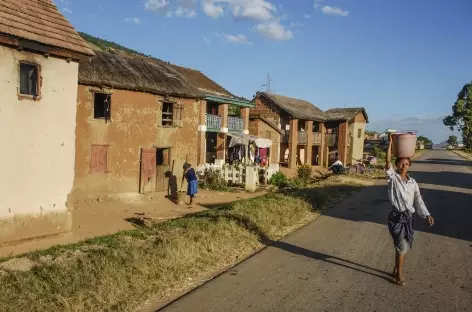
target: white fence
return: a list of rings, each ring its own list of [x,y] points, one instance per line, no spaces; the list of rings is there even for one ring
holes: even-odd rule
[[[241,185],[247,184],[248,182],[246,178],[246,168],[248,167],[254,170],[258,173],[259,180],[256,183],[263,181],[263,183],[268,183],[273,174],[279,171],[279,165],[270,165],[268,168],[256,165],[255,166],[235,165],[228,165],[206,164],[196,168],[197,174],[200,176],[204,175],[205,171],[208,170],[219,172],[224,179],[226,183],[230,184]]]

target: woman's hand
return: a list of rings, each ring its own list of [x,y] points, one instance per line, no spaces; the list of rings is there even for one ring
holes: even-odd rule
[[[429,215],[428,217],[427,215],[427,220],[429,225],[432,226],[434,225],[434,219],[433,217]]]

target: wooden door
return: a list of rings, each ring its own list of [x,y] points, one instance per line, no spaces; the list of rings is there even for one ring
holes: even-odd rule
[[[154,148],[146,149],[144,147],[141,151],[141,156],[140,189],[140,193],[144,193],[153,192],[156,190],[156,149]]]
[[[156,174],[156,191],[167,191],[169,187],[169,180],[172,176],[170,169],[170,148],[164,148],[162,149],[157,149],[156,154],[157,159]]]

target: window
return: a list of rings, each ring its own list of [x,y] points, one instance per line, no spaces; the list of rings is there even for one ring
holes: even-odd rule
[[[107,160],[108,162],[108,145],[92,145],[91,150],[91,156],[90,171],[93,172],[97,172],[106,173],[108,169]]]
[[[111,94],[101,93],[94,93],[94,118],[97,119],[106,119],[106,120],[110,119],[111,115]]]
[[[174,103],[164,102],[162,106],[162,118],[161,122],[162,126],[172,127],[182,127],[182,119],[183,105],[178,103]]]
[[[162,114],[162,125],[165,126],[172,126],[173,118],[173,104],[171,103],[163,103]]]
[[[271,131],[266,131],[266,139],[271,139]]]
[[[362,129],[358,129],[358,138],[361,138],[362,136]]]
[[[20,62],[20,82],[19,91],[20,95],[32,96],[33,97],[38,97],[40,88],[39,83],[39,66],[34,64],[28,63]]]

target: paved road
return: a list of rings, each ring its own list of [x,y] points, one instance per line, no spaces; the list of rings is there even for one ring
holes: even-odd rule
[[[472,164],[447,151],[430,151],[413,164],[414,176],[420,184],[425,201],[436,222],[436,226],[428,227],[423,219],[417,218],[415,240],[413,250],[408,254],[406,262],[407,286],[403,287],[390,283],[388,274],[393,268],[394,249],[386,227],[389,204],[386,200],[386,187],[382,185],[366,188],[335,208],[331,212],[208,283],[166,307],[162,311],[225,311],[386,311],[472,311]]]

